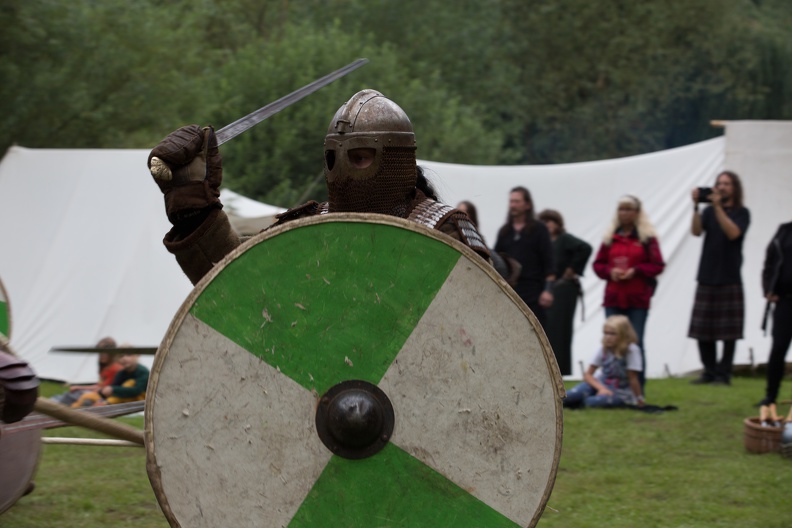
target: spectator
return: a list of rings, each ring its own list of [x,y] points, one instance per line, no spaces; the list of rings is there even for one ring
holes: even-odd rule
[[[552,287],[556,277],[553,273],[553,250],[549,232],[543,223],[536,220],[530,191],[523,187],[516,187],[510,191],[509,208],[506,222],[499,230],[494,252],[505,254],[514,259],[522,266],[513,289],[535,314],[539,322],[544,326],[547,322],[545,309],[553,305]]]
[[[642,367],[639,377],[641,388],[645,386],[646,355],[644,348],[644,333],[652,296],[656,285],[656,276],[662,272],[665,266],[655,232],[639,199],[634,196],[626,195],[619,199],[617,211],[611,226],[606,233],[593,264],[594,270],[599,277],[607,281],[603,303],[606,317],[617,315],[627,316],[637,336],[637,345],[640,350]]]
[[[52,400],[67,406],[74,403],[84,394],[88,392],[97,391],[103,387],[111,384],[115,376],[122,367],[116,360],[116,354],[100,352],[98,356],[99,381],[97,383],[88,385],[71,385],[67,392],[51,397]],[[96,344],[96,348],[103,349],[111,349],[116,348],[116,341],[111,337],[105,337]]]
[[[556,357],[562,375],[572,374],[572,350],[573,322],[578,297],[583,296],[579,276],[583,275],[586,264],[592,252],[592,247],[584,241],[566,232],[562,215],[558,211],[547,209],[538,214],[539,219],[546,225],[552,241],[555,267],[554,272],[556,279],[552,289],[553,304],[547,311],[547,323],[545,330]]]
[[[744,298],[741,275],[743,241],[750,222],[750,211],[744,207],[742,185],[738,176],[731,171],[723,171],[718,177],[709,199],[711,205],[699,213],[700,198],[704,198],[699,188],[693,189],[692,194],[694,205],[691,231],[694,236],[705,235],[697,277],[698,282],[688,335],[697,341],[703,369],[702,375],[690,383],[697,384],[730,384],[736,340],[743,338],[744,312]],[[721,361],[717,361],[717,340],[723,341],[723,351]]]
[[[123,367],[116,375],[112,383],[96,391],[92,391],[82,395],[78,401],[71,405],[74,409],[85,406],[124,403],[128,402],[144,400],[149,374],[149,369],[138,363],[139,355],[133,354],[121,354],[118,359],[118,363]]]
[[[638,373],[643,369],[640,351],[637,345],[637,336],[627,317],[622,315],[615,315],[607,318],[603,328],[602,346],[595,354],[584,376],[584,381],[568,391],[563,405],[568,408],[587,407],[612,408],[633,405],[644,406],[644,400],[640,385]],[[599,375],[594,376],[599,369]]]
[[[467,215],[476,227],[479,228],[479,223],[477,213],[477,209],[473,203],[469,201],[462,201],[457,205],[457,209],[467,214]]]
[[[521,264],[507,254],[498,252],[491,250],[490,255],[493,266],[500,275],[513,287],[516,285],[518,277],[521,271]],[[474,226],[478,229],[478,221],[477,210],[474,204],[469,201],[462,201],[457,205],[457,209],[467,214]],[[480,235],[482,241],[486,244],[483,235]]]
[[[762,274],[762,285],[768,303],[774,304],[772,327],[772,344],[767,366],[767,379],[765,396],[759,405],[770,405],[775,404],[783,376],[785,372],[785,358],[792,339],[792,222],[780,225],[776,234],[768,246]]]

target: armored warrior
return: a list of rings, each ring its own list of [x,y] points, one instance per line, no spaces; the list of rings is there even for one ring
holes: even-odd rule
[[[324,168],[329,200],[322,203],[311,201],[278,215],[276,225],[307,216],[339,212],[377,213],[405,218],[441,232],[467,245],[483,258],[492,262],[503,277],[513,274],[510,263],[498,255],[491,255],[476,228],[464,212],[440,203],[416,162],[416,141],[412,125],[406,113],[395,103],[377,91],[368,89],[359,92],[338,109],[330,124],[324,145]],[[164,239],[165,247],[173,254],[194,285],[221,259],[240,244],[241,240],[233,231],[219,199],[222,171],[221,158],[213,128],[190,125],[174,131],[151,151],[148,162],[151,173],[164,195],[166,212],[173,226]]]

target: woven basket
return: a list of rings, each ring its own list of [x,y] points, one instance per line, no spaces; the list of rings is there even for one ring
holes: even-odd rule
[[[744,420],[744,443],[746,450],[752,453],[760,454],[781,452],[781,434],[784,427],[770,427],[762,426],[759,417],[749,417]]]

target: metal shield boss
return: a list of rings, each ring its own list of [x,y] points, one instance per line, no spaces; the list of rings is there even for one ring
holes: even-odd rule
[[[300,220],[263,232],[233,252],[196,286],[171,323],[152,368],[146,411],[147,468],[155,493],[170,524],[184,527],[223,526],[356,527],[411,526],[498,527],[535,526],[554,485],[561,450],[563,385],[547,339],[532,313],[488,264],[466,246],[413,222],[382,215],[330,214]]]

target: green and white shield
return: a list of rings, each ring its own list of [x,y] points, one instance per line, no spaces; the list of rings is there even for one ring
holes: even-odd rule
[[[4,288],[2,281],[0,281],[0,336],[4,336],[6,340],[9,340],[11,329],[11,322],[10,307],[7,294]]]
[[[194,289],[172,322],[152,367],[146,412],[147,469],[160,505],[172,526],[407,527],[417,526],[494,527],[535,526],[554,484],[561,449],[563,384],[547,340],[533,314],[486,262],[462,244],[412,222],[378,215],[335,214],[293,222],[260,234],[227,257]],[[316,430],[325,396],[351,380],[374,387],[392,404],[393,432],[378,436],[375,453],[355,458],[333,454]]]

